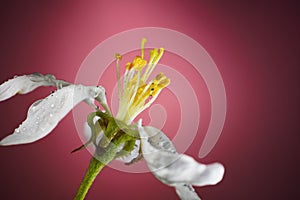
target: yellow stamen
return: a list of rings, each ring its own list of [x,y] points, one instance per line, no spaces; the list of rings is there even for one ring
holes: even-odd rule
[[[114,56],[117,60],[122,60],[122,56],[118,53],[115,53]]]
[[[114,56],[117,60],[116,61],[116,71],[117,75],[118,87],[118,97],[120,100],[121,96],[121,90],[120,86],[121,88],[120,79],[120,71],[119,62],[122,58],[122,56],[120,54],[116,53],[115,52]]]
[[[144,74],[141,79],[144,82],[146,82],[149,77],[153,71],[156,66],[158,62],[162,56],[164,52],[164,48],[160,48],[160,52],[158,54],[158,49],[150,50],[150,58],[149,63],[146,69]]]
[[[134,65],[130,62],[129,61],[126,65],[126,70],[128,70],[129,71],[133,66]]]
[[[147,61],[143,59],[139,56],[136,56],[133,62],[133,68],[138,71],[142,70],[146,65],[147,63]]]
[[[144,59],[144,47],[146,40],[147,42],[146,38],[142,38],[141,45],[141,58]]]
[[[164,48],[160,48],[160,52],[156,57],[153,63],[156,64],[157,64],[160,59],[162,56],[164,52]]]
[[[144,37],[141,42],[141,56],[136,56],[133,61],[126,64],[126,69],[124,77],[123,88],[123,92],[120,99],[119,106],[119,111],[117,115],[117,119],[124,120],[125,123],[129,123],[141,112],[145,109],[150,106],[157,97],[163,88],[169,85],[170,81],[163,73],[159,73],[150,83],[146,84],[146,82],[149,77],[157,64],[161,58],[164,52],[164,48],[150,50],[150,56],[148,64],[144,57],[144,47],[146,40]],[[147,65],[147,67],[143,73],[143,68]],[[115,56],[118,58],[118,55]]]

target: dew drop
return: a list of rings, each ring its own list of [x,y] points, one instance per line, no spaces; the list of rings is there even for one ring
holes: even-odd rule
[[[16,134],[17,133],[21,132],[20,131],[19,128],[15,129]]]
[[[50,107],[53,108],[54,108],[54,104],[51,104]]]
[[[51,117],[53,117],[53,114],[48,115]]]

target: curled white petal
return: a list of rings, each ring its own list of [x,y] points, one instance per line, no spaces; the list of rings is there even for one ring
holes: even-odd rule
[[[215,163],[206,165],[199,163],[189,156],[182,154],[171,154],[167,152],[163,152],[157,153],[157,151],[154,156],[150,159],[156,158],[156,162],[161,162],[158,169],[155,168],[156,164],[151,163],[151,166],[155,171],[152,172],[158,177],[165,183],[169,185],[176,185],[176,183],[187,183],[196,186],[214,185],[221,181],[223,177],[224,171],[224,167],[219,163]]]
[[[84,136],[85,142],[89,141],[91,140],[93,136],[92,129],[86,121],[84,124]],[[98,144],[101,139],[102,138],[104,134],[102,130],[99,129],[98,131],[100,131],[100,132],[96,139],[95,143]],[[95,127],[95,125],[100,118],[99,116],[95,116],[93,119],[93,123],[94,125]],[[93,151],[95,150],[95,146],[94,145],[90,145],[90,146]],[[95,129],[93,126],[94,132],[95,130]],[[97,134],[99,133],[95,133],[93,134]]]
[[[40,139],[44,137],[54,129],[57,125],[60,120],[75,106],[80,102],[87,99],[92,99],[96,97],[99,93],[99,88],[97,87],[78,85],[71,85],[58,90],[44,99],[38,101],[32,104],[28,111],[27,118],[17,129],[15,129],[14,133],[6,137],[0,141],[0,145],[10,145],[30,143]]]
[[[222,164],[218,163],[209,164],[209,165],[202,164],[196,161],[191,157],[187,155],[177,153],[175,148],[171,142],[164,133],[157,129],[153,127],[143,127],[139,124],[138,128],[141,139],[143,156],[146,161],[148,166],[151,171],[159,180],[168,185],[173,186],[177,188],[177,193],[183,194],[186,192],[191,193],[188,195],[193,195],[191,190],[186,189],[188,188],[182,188],[180,184],[199,186],[212,185],[216,184],[222,180],[224,173],[224,168]]]
[[[97,87],[99,88],[99,92],[96,97],[97,97],[97,99],[100,103],[104,103],[107,104],[106,93],[105,92],[105,88],[101,86]]]
[[[56,80],[54,76],[49,74],[45,75],[43,75],[38,73],[34,73],[29,75],[16,76],[12,79],[10,79],[2,84],[0,86],[0,101],[3,101],[13,96],[18,93],[20,94],[24,94],[28,93],[41,86],[56,86]]]

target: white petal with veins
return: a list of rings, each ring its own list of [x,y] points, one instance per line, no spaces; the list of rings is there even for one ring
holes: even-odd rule
[[[165,134],[159,130],[153,127],[142,127],[139,123],[138,128],[141,139],[143,156],[146,161],[148,166],[151,171],[159,180],[168,185],[173,186],[177,189],[177,193],[182,194],[188,193],[190,195],[194,197],[193,190],[189,190],[190,185],[199,186],[212,185],[216,184],[222,180],[224,173],[224,169],[223,165],[219,163],[215,163],[207,165],[199,163],[189,156],[184,154],[178,154],[175,148],[171,142]],[[181,184],[187,184],[188,188],[183,187]],[[182,199],[188,199],[187,197]],[[190,198],[193,199],[198,199],[196,198]]]
[[[0,141],[0,145],[10,145],[30,143],[40,139],[44,137],[54,129],[57,125],[60,120],[75,106],[80,102],[87,99],[93,99],[97,97],[102,90],[98,87],[78,85],[71,85],[58,90],[44,99],[34,102],[28,111],[27,118],[17,129],[15,129],[14,133],[6,137]]]
[[[27,75],[17,76],[14,78],[7,81],[0,85],[0,101],[3,101],[13,96],[18,93],[20,94],[24,94],[28,93],[41,86],[56,86],[56,80],[54,76],[49,74],[45,75],[44,75],[37,73],[32,73],[34,74]]]

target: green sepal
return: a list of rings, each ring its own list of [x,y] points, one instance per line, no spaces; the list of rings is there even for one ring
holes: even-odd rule
[[[122,134],[129,135],[138,139],[139,135],[137,131],[133,129],[133,127],[128,125],[121,121],[116,119],[105,113],[100,111],[96,111],[98,117],[99,116],[103,121],[108,122],[107,126],[104,132],[105,137],[102,137],[102,138],[99,145],[105,149],[114,138],[117,134]]]
[[[106,148],[117,133],[119,129],[119,128],[114,120],[113,119],[108,122],[108,125],[104,133],[104,135],[101,139],[99,145],[104,148]]]
[[[131,140],[126,141],[123,148],[120,152],[118,152],[115,158],[118,158],[123,157],[129,155],[134,148],[135,146],[136,141],[135,139],[131,139]]]

